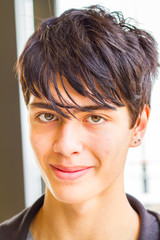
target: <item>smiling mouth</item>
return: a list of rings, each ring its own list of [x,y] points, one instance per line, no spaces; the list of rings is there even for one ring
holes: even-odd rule
[[[63,180],[75,180],[83,176],[89,172],[93,167],[84,166],[80,166],[68,167],[53,165],[50,165],[55,176],[60,179]]]

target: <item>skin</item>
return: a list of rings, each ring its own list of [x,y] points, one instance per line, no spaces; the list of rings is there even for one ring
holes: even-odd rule
[[[43,98],[38,98],[31,96],[30,102],[28,107],[29,111],[30,125],[30,133],[31,143],[43,178],[46,184],[46,191],[44,204],[34,219],[31,225],[31,231],[35,240],[39,239],[62,240],[75,239],[93,240],[106,239],[111,240],[120,239],[127,240],[138,239],[139,230],[140,226],[139,217],[129,204],[125,194],[123,182],[125,161],[129,147],[137,147],[141,142],[134,143],[139,138],[143,138],[144,133],[147,125],[149,114],[149,109],[145,107],[134,128],[130,129],[130,121],[131,121],[127,107],[116,108],[116,110],[102,109],[97,109],[90,112],[82,112],[71,109],[76,118],[71,116],[69,120],[60,116],[48,106],[49,102]],[[82,168],[87,169],[83,175],[75,179],[62,179],[58,177],[52,169],[56,166],[67,169]],[[90,99],[80,95],[65,81],[66,86],[68,91],[73,98],[81,106],[98,108]],[[68,105],[73,105],[59,82],[58,86],[61,93],[68,103]],[[58,99],[53,88],[53,96]]]

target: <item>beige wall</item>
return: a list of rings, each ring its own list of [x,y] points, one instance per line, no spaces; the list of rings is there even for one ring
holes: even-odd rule
[[[22,163],[21,148],[20,123],[19,113],[18,84],[13,71],[13,67],[16,61],[16,44],[15,33],[14,10],[14,1],[9,0],[5,0],[0,2],[0,222],[9,217],[10,217],[19,211],[24,207],[23,175]]]
[[[34,8],[34,18],[35,26],[39,25],[39,24],[43,18],[44,19],[51,17],[51,14],[52,13],[53,16],[55,13],[54,4],[54,0],[49,0],[50,2],[50,7],[49,8],[48,0],[33,0]],[[50,8],[51,6],[51,13],[50,12]]]

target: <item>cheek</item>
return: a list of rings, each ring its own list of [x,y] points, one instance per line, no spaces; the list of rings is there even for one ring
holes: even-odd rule
[[[100,134],[98,134],[92,138],[92,150],[97,156],[101,162],[102,165],[107,163],[107,165],[113,164],[112,165],[116,167],[119,161],[119,164],[124,164],[128,150],[129,146],[129,141],[128,134],[125,133],[125,131],[119,131],[118,129],[114,131],[113,128],[111,132],[108,128],[108,131],[106,131]],[[94,144],[97,143],[97,145]]]
[[[30,131],[30,140],[33,150],[35,154],[38,159],[42,157],[43,156],[48,152],[51,147],[50,145],[49,136],[41,133],[37,131],[36,130],[31,128]]]
[[[96,156],[97,154],[97,157],[104,158],[109,154],[110,154],[112,147],[112,136],[109,135],[111,134],[104,132],[100,132],[102,133],[95,134],[94,136],[90,137],[90,139],[89,144],[90,142],[89,148],[92,148],[92,153],[93,151]]]

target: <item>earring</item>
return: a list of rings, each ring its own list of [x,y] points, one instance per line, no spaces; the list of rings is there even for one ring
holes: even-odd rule
[[[143,139],[139,138],[135,140],[134,139],[134,144],[140,143],[142,140]]]

